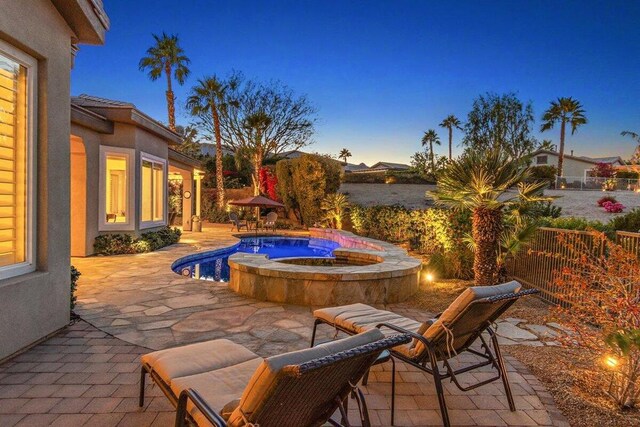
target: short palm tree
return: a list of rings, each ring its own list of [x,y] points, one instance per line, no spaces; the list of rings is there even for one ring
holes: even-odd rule
[[[625,131],[621,132],[622,137],[623,136],[628,136],[632,138],[637,144],[637,146],[635,149],[634,154],[631,159],[631,162],[635,164],[640,163],[640,134],[630,131]]]
[[[148,70],[149,78],[154,81],[161,77],[164,72],[167,82],[167,87],[166,96],[168,112],[169,128],[174,131],[176,130],[175,117],[175,98],[172,89],[172,75],[181,86],[190,72],[188,65],[190,61],[179,44],[178,35],[168,35],[163,32],[161,36],[154,34],[155,44],[146,51],[147,55],[140,60],[139,67],[140,71]]]
[[[352,157],[352,155],[350,151],[346,148],[343,148],[340,152],[338,156],[338,158],[343,159],[345,164],[347,164],[347,158]]]
[[[333,193],[325,196],[321,203],[321,210],[323,211],[324,215],[323,219],[328,223],[330,227],[342,230],[342,220],[349,206],[348,198],[345,194],[339,193]]]
[[[460,158],[450,162],[438,177],[437,190],[429,193],[439,205],[460,210],[470,210],[472,214],[472,238],[474,250],[474,278],[477,285],[491,285],[497,283],[500,275],[499,257],[501,252],[505,216],[515,207],[524,203],[550,200],[541,194],[546,182],[529,183],[525,182],[529,175],[529,170],[526,166],[527,159],[512,159],[506,153],[495,150],[488,153],[471,150]],[[508,190],[517,189],[517,193],[513,194]]]
[[[542,118],[543,122],[541,126],[541,132],[552,129],[556,123],[560,123],[560,140],[558,156],[557,177],[563,176],[563,168],[565,144],[565,127],[568,122],[571,126],[571,133],[574,134],[579,126],[586,124],[588,122],[583,107],[579,101],[569,97],[567,98],[560,98],[550,103],[550,107],[546,110]]]
[[[431,170],[435,175],[435,159],[434,154],[433,145],[440,145],[441,143],[439,137],[434,129],[428,129],[424,134],[421,141],[423,147],[428,145],[429,149],[429,154],[431,166]]]
[[[446,117],[439,125],[440,127],[448,129],[449,153],[449,160],[453,159],[452,158],[452,133],[454,128],[462,131],[461,123],[459,119],[453,114]]]
[[[216,194],[217,192],[216,204],[219,209],[224,208],[225,199],[223,173],[223,163],[222,140],[220,125],[220,114],[221,110],[227,107],[226,84],[220,80],[214,75],[198,80],[197,84],[192,88],[186,104],[192,115],[196,116],[209,115],[212,119],[216,148]]]

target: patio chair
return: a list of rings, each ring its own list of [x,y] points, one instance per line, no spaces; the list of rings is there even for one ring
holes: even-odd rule
[[[408,334],[384,335],[380,330],[372,330],[341,340],[334,341],[311,348],[263,359],[244,347],[225,339],[214,340],[150,353],[141,357],[142,364],[139,405],[144,406],[145,377],[148,373],[176,408],[176,426],[183,426],[187,420],[200,426],[230,426],[293,427],[318,426],[327,422],[334,426],[350,426],[347,416],[347,400],[350,394],[356,398],[361,425],[370,426],[364,395],[356,385],[384,350],[412,341]],[[331,419],[337,410],[342,419],[338,421]]]
[[[396,347],[391,350],[392,356],[426,372],[433,376],[444,426],[451,426],[446,404],[442,381],[449,378],[462,391],[468,391],[495,381],[501,378],[511,412],[516,410],[503,359],[496,334],[491,325],[520,297],[537,293],[536,289],[522,290],[519,282],[513,281],[500,285],[471,287],[462,292],[446,310],[432,319],[422,323],[388,311],[381,310],[362,304],[357,304],[314,310],[315,321],[311,342],[313,346],[318,325],[327,324],[347,334],[355,334],[376,328],[386,332],[410,334],[413,338],[410,344]],[[485,366],[489,366],[495,369],[495,375],[471,385],[463,386],[456,376]],[[468,352],[482,359],[477,363],[457,369],[453,369],[449,361],[464,352]],[[392,378],[392,422],[393,424],[395,370],[393,365]],[[478,339],[481,345],[479,349],[470,348]],[[486,341],[485,331],[491,340],[493,351]],[[440,361],[443,366],[444,372],[437,366]]]
[[[248,222],[245,220],[240,220],[238,214],[235,212],[231,212],[229,215],[229,219],[232,225],[232,229],[235,227],[239,232],[243,227],[247,229],[248,232],[249,230]]]
[[[279,215],[275,212],[271,212],[266,215],[266,219],[264,223],[264,228],[267,229],[272,229],[275,233],[276,229],[276,224],[278,216]]]

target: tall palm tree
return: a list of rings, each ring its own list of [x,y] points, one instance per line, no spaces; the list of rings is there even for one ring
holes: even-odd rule
[[[540,195],[546,183],[542,182],[532,183],[525,182],[529,175],[529,170],[526,166],[526,159],[512,159],[505,153],[495,149],[488,153],[471,150],[460,158],[450,162],[439,176],[436,190],[429,193],[439,205],[461,210],[470,210],[472,214],[472,238],[474,249],[474,277],[477,285],[491,285],[497,283],[500,271],[498,259],[503,236],[504,220],[507,211],[523,203],[550,200]],[[507,191],[514,187],[519,191],[514,195]]]
[[[196,85],[192,88],[186,104],[192,115],[197,116],[210,115],[213,124],[213,128],[216,146],[216,179],[217,207],[220,209],[224,208],[225,199],[223,173],[223,163],[222,140],[220,126],[220,113],[228,104],[226,93],[228,86],[214,75],[203,78],[198,80]]]
[[[172,87],[172,75],[180,85],[184,84],[186,78],[190,72],[188,65],[190,61],[179,44],[177,35],[168,35],[163,32],[161,36],[153,34],[156,43],[146,51],[147,55],[140,60],[138,68],[142,71],[148,70],[149,78],[154,81],[161,77],[164,72],[167,82],[167,87],[166,96],[168,112],[169,128],[174,131],[176,130],[175,119],[175,99]]]
[[[431,170],[434,175],[435,173],[435,162],[433,146],[434,144],[439,145],[441,144],[439,137],[434,129],[428,129],[424,134],[421,141],[423,147],[428,145],[429,149],[429,153],[431,165],[432,169]]]
[[[459,119],[453,114],[446,117],[439,125],[440,127],[448,129],[449,145],[449,160],[453,159],[452,158],[452,133],[454,128],[459,129],[457,130],[462,130],[461,123]]]
[[[571,134],[573,135],[579,126],[588,123],[583,107],[579,101],[569,97],[567,98],[560,98],[550,103],[550,107],[546,110],[542,118],[543,122],[541,126],[541,132],[552,129],[556,123],[560,123],[561,127],[560,134],[560,140],[558,157],[557,176],[559,177],[563,176],[563,168],[565,144],[565,127],[568,122],[571,126]]]
[[[631,162],[635,164],[640,163],[640,134],[630,131],[624,131],[620,133],[623,136],[628,136],[632,138],[638,144],[631,159]]]
[[[347,164],[347,158],[352,157],[352,155],[350,151],[346,148],[343,148],[340,152],[338,156],[338,158],[339,158],[343,159],[345,164]]]
[[[252,178],[254,190],[254,195],[260,195],[260,169],[261,169],[268,142],[263,140],[265,134],[268,127],[272,124],[273,120],[266,112],[260,110],[247,116],[244,120],[244,127],[249,131],[250,137],[253,140],[251,152],[253,167],[253,171]]]

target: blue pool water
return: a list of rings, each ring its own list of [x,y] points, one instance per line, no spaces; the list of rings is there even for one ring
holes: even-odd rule
[[[173,271],[184,276],[205,280],[228,282],[230,273],[228,262],[228,257],[237,252],[264,254],[270,259],[297,258],[333,258],[333,250],[339,247],[337,243],[329,240],[313,238],[272,236],[270,237],[243,237],[238,245],[188,257],[175,263],[172,267]]]

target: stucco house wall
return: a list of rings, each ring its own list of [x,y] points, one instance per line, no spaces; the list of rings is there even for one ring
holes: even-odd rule
[[[0,14],[0,39],[36,59],[37,63],[37,98],[35,174],[37,195],[35,199],[36,219],[35,271],[0,281],[0,360],[52,333],[69,323],[70,246],[69,237],[70,130],[69,115],[70,72],[72,63],[72,42],[77,36],[59,10],[52,2],[43,0],[21,0],[17,1],[3,1]],[[68,0],[68,6],[76,5],[76,1]]]
[[[597,158],[583,158],[565,154],[563,165],[563,176],[568,177],[585,178],[588,171],[593,169],[598,162],[610,163],[614,166],[619,166],[623,163],[617,158],[605,158],[601,159]],[[547,150],[538,150],[532,154],[532,166],[552,166],[557,167],[559,157],[557,153]]]

